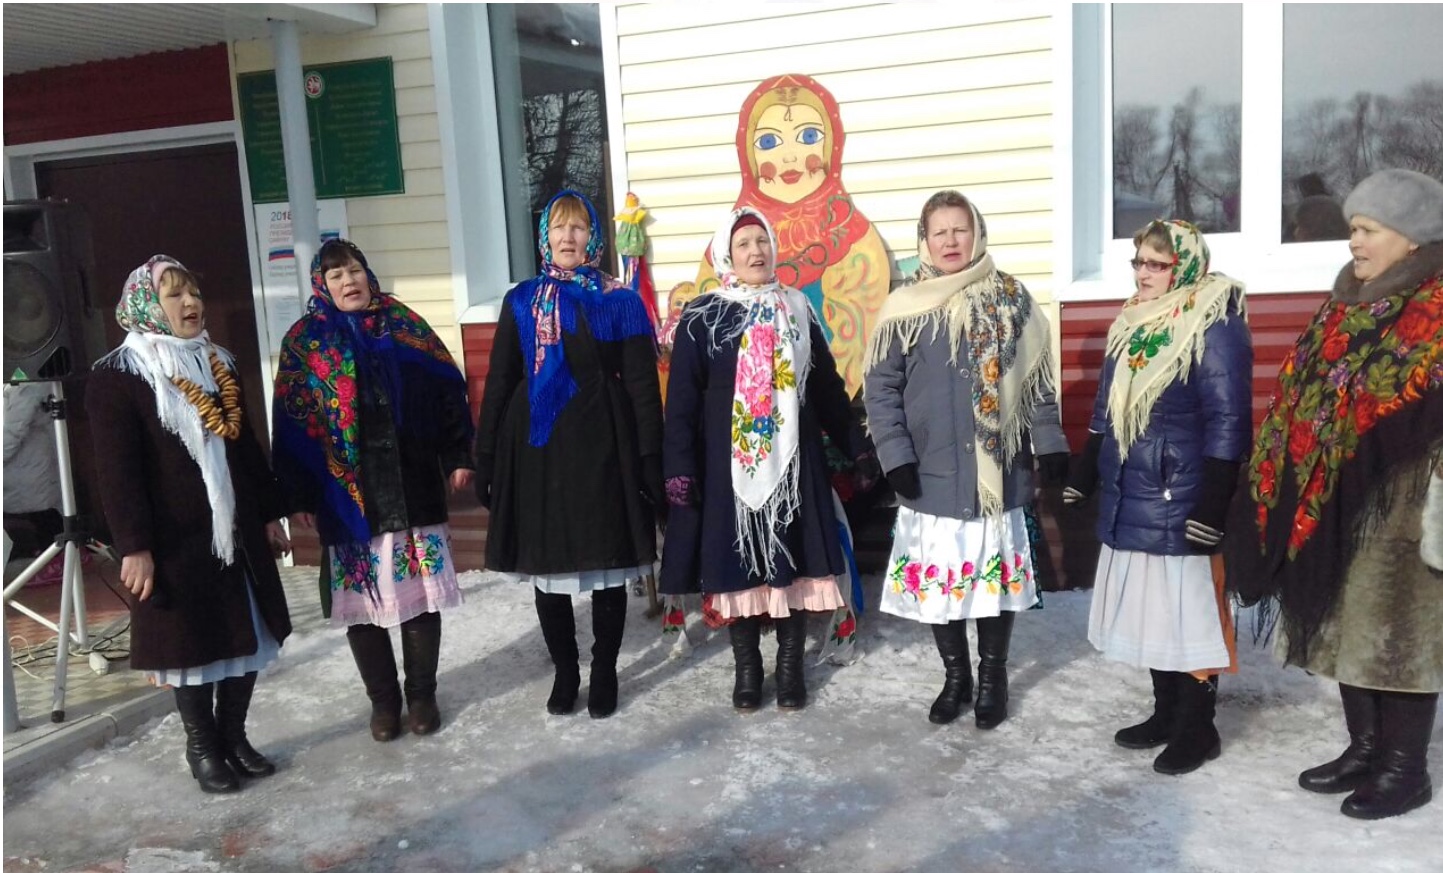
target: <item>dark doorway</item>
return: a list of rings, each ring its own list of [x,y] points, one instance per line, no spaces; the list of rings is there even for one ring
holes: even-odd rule
[[[211,339],[237,356],[250,423],[265,446],[269,442],[245,216],[236,147],[231,143],[36,163],[37,195],[80,204],[89,217],[93,239],[97,298],[105,303],[108,347],[118,346],[124,335],[109,311],[130,271],[158,252],[174,256],[199,276],[206,305],[206,322]],[[90,437],[81,420],[72,441],[77,480],[89,485]],[[96,505],[81,508],[98,515]]]

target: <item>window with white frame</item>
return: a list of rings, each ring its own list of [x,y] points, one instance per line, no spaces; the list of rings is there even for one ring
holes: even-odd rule
[[[1057,74],[1073,81],[1072,242],[1076,249],[1059,293],[1066,299],[1103,299],[1127,296],[1133,232],[1152,217],[1187,217],[1206,230],[1215,267],[1246,281],[1252,293],[1325,290],[1348,255],[1340,206],[1357,181],[1379,169],[1405,166],[1443,179],[1443,75],[1434,63],[1431,43],[1443,29],[1443,4],[1077,4],[1071,7],[1074,62]],[[1099,113],[1104,121],[1093,125],[1087,116]]]

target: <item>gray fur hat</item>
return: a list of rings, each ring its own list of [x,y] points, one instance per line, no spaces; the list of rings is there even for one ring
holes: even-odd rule
[[[1396,231],[1420,246],[1443,239],[1443,182],[1416,171],[1401,169],[1385,169],[1372,174],[1357,185],[1345,201],[1344,214],[1350,219],[1358,214],[1369,217]]]

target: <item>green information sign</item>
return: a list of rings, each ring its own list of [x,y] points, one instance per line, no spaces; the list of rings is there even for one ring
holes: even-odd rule
[[[390,57],[306,67],[303,74],[317,197],[323,199],[404,193],[392,63]],[[274,71],[242,74],[237,80],[249,179],[254,203],[279,202],[288,199]]]

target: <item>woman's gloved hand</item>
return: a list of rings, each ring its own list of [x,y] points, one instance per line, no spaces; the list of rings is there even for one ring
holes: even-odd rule
[[[1203,471],[1201,493],[1198,501],[1186,521],[1185,536],[1194,551],[1205,553],[1216,551],[1225,535],[1226,516],[1237,482],[1240,463],[1207,457],[1203,460]]]
[[[869,450],[854,460],[853,485],[856,493],[866,493],[873,490],[882,477],[882,471],[874,451]]]
[[[1080,504],[1088,499],[1096,488],[1099,476],[1098,469],[1098,461],[1104,437],[1102,433],[1090,433],[1087,443],[1076,464],[1072,465],[1063,494],[1064,503],[1070,505]]]
[[[920,481],[918,463],[908,463],[900,466],[886,473],[886,477],[895,492],[901,497],[914,500],[920,497],[922,492]]]

